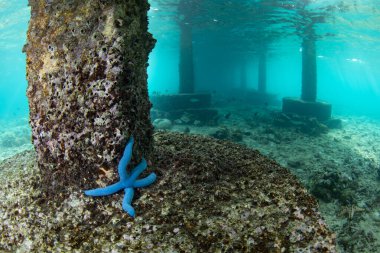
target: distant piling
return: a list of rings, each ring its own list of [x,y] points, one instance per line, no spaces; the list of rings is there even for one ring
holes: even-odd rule
[[[315,38],[311,36],[303,38],[302,46],[302,92],[301,96],[302,100],[310,102],[315,102],[317,97],[317,71]]]
[[[192,30],[191,25],[184,23],[180,25],[181,36],[180,34],[180,52],[179,75],[180,79],[179,88],[179,93],[194,93],[195,88],[194,85],[194,76],[193,57],[192,34]]]
[[[193,48],[193,33],[191,15],[191,11],[194,7],[192,1],[179,0],[178,11],[183,17],[183,20],[179,21],[180,35],[180,47],[179,72],[179,94],[188,93],[195,93],[194,76],[194,71]]]
[[[267,54],[265,46],[264,48],[263,46],[259,54],[258,71],[258,91],[259,93],[264,94],[267,92],[267,69],[266,64],[267,66],[266,56]]]

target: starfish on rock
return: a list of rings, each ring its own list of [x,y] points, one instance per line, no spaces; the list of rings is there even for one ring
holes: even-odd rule
[[[120,178],[119,182],[111,185],[104,188],[99,188],[91,190],[86,190],[84,193],[89,196],[104,196],[112,194],[124,189],[125,194],[123,199],[122,206],[123,210],[127,212],[130,216],[135,217],[135,211],[131,204],[133,198],[134,192],[134,188],[140,187],[144,187],[148,186],[153,183],[156,179],[156,173],[151,173],[148,177],[141,179],[137,180],[138,176],[145,170],[147,166],[147,162],[143,157],[142,161],[132,170],[130,176],[127,171],[126,168],[131,159],[133,143],[135,143],[132,136],[127,144],[122,157],[118,165],[118,171]]]

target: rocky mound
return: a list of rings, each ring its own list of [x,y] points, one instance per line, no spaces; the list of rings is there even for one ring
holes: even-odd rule
[[[160,132],[155,134],[155,149],[150,168],[158,174],[158,180],[154,185],[138,191],[133,202],[137,215],[134,220],[121,210],[122,195],[118,194],[108,197],[97,198],[85,197],[81,191],[73,189],[69,198],[59,202],[47,201],[42,191],[34,153],[29,151],[0,163],[0,177],[3,182],[0,186],[0,250],[12,251],[19,249],[30,252],[64,251],[95,252],[271,252],[335,252],[335,239],[317,211],[317,203],[288,171],[255,151],[238,145],[199,136]]]

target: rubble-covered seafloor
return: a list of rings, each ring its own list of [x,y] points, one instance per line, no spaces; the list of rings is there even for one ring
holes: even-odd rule
[[[380,124],[380,120],[373,117],[353,115],[336,115],[332,121],[325,124],[306,118],[288,117],[280,113],[279,108],[265,105],[261,106],[253,106],[248,103],[222,102],[217,105],[220,116],[215,126],[200,125],[188,115],[184,115],[179,119],[172,122],[171,131],[175,131],[212,136],[218,138],[231,140],[259,150],[263,154],[289,169],[318,200],[320,205],[320,211],[330,227],[337,235],[338,251],[350,253],[363,252],[380,252],[380,246],[380,193]],[[327,125],[334,128],[328,130]]]
[[[133,203],[138,215],[134,220],[122,212],[121,205],[122,194],[101,198],[86,197],[79,191],[73,189],[70,197],[59,202],[47,201],[40,189],[41,181],[36,164],[34,151],[27,151],[4,161],[0,165],[0,176],[3,182],[0,186],[0,233],[0,250],[11,251],[18,249],[22,252],[102,252],[140,252],[299,252],[335,252],[335,239],[317,210],[317,204],[290,172],[255,151],[236,144],[198,136],[160,132],[155,135],[155,151],[149,167],[158,174],[158,181],[152,186],[138,191]],[[107,170],[97,182],[101,185],[116,180],[117,175]]]

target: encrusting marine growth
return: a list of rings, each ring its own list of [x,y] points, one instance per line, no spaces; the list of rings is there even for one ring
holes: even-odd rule
[[[118,172],[120,177],[120,181],[104,188],[99,188],[85,191],[85,194],[89,196],[104,196],[112,194],[124,189],[125,194],[123,199],[122,206],[123,210],[127,212],[131,217],[135,217],[135,211],[131,204],[133,198],[134,192],[134,188],[140,187],[144,187],[148,186],[153,183],[156,179],[156,174],[152,172],[150,175],[145,178],[137,180],[138,176],[146,169],[147,165],[146,160],[143,158],[141,162],[133,169],[131,175],[128,174],[126,168],[131,159],[132,153],[132,149],[134,141],[132,136],[127,144],[122,157],[118,165]]]

